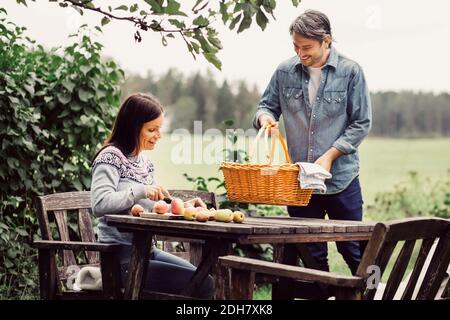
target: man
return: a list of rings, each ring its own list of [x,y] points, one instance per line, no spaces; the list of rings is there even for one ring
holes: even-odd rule
[[[329,19],[321,12],[308,10],[297,18],[290,26],[290,31],[296,56],[281,63],[273,75],[260,101],[253,124],[256,129],[269,125],[277,126],[280,115],[283,114],[289,151],[293,162],[308,162],[318,164],[332,173],[332,178],[326,181],[327,190],[325,194],[313,194],[309,205],[305,207],[288,206],[289,216],[325,219],[326,214],[331,219],[362,221],[363,202],[359,180],[359,161],[357,148],[369,132],[371,125],[371,104],[368,90],[362,69],[358,64],[338,53],[332,44],[332,35]],[[354,275],[361,259],[359,242],[337,242],[338,250],[342,255]],[[325,271],[329,270],[327,259],[327,243],[315,243],[307,245],[311,255],[317,260],[318,268]]]

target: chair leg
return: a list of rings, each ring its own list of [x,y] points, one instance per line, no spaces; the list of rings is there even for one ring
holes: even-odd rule
[[[120,265],[118,257],[116,253],[112,252],[101,252],[100,255],[101,266],[102,280],[103,291],[104,295],[104,299],[111,300],[115,300],[122,299],[121,284],[120,269]]]
[[[56,300],[57,284],[57,280],[55,254],[54,250],[42,249],[38,249],[39,271],[40,295],[41,300]]]
[[[239,300],[253,300],[253,294],[255,282],[255,273],[251,271],[246,270],[232,269],[231,272],[231,276],[230,283],[231,285],[226,288],[226,299]]]

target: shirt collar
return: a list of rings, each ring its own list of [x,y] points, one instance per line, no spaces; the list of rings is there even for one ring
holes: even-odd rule
[[[330,50],[330,53],[326,63],[325,63],[324,67],[326,66],[330,66],[336,69],[337,68],[338,60],[338,53],[336,49],[332,46]],[[302,65],[300,58],[299,60],[298,56],[295,65],[295,69],[297,69],[301,66],[305,72],[307,72],[307,68]]]

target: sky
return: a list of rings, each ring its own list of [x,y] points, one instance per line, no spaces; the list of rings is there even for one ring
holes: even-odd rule
[[[450,65],[447,61],[450,49],[450,20],[447,16],[450,11],[450,2],[442,0],[398,0],[394,1],[380,0],[302,0],[298,8],[293,7],[290,0],[278,0],[275,12],[276,21],[272,19],[264,32],[254,23],[250,29],[240,34],[229,30],[219,21],[216,26],[224,48],[218,55],[222,62],[222,71],[217,70],[201,56],[194,60],[181,39],[170,39],[168,47],[162,45],[159,35],[151,32],[142,32],[143,42],[137,43],[133,39],[134,27],[129,23],[116,21],[105,26],[103,33],[95,36],[104,46],[104,55],[114,58],[126,72],[144,75],[150,70],[157,75],[163,74],[170,68],[175,68],[187,75],[199,71],[204,72],[210,70],[219,83],[225,79],[232,81],[243,80],[264,90],[275,68],[284,60],[294,55],[292,43],[288,30],[290,23],[307,8],[324,12],[330,20],[337,50],[360,64],[364,71],[371,91],[397,90],[431,91],[435,93],[450,92],[450,82],[447,76],[450,72]],[[75,32],[78,26],[85,23],[95,27],[102,17],[94,12],[81,16],[69,7],[64,9],[46,0],[39,0],[35,3],[30,2],[28,8],[17,4],[15,0],[0,0],[0,7],[7,9],[9,19],[17,24],[28,28],[27,35],[49,48],[68,44],[73,40],[67,36]],[[126,0],[114,0],[107,3],[128,3]]]

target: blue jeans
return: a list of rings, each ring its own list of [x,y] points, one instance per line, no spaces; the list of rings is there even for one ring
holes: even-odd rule
[[[313,218],[324,219],[327,214],[329,219],[340,220],[348,220],[361,221],[363,212],[363,201],[359,179],[357,176],[345,190],[339,193],[327,195],[313,194],[308,206],[302,207],[288,206],[288,214],[293,217]],[[338,251],[343,257],[353,274],[355,274],[361,259],[360,245],[358,241],[348,241],[346,242],[336,242]],[[311,243],[306,246],[311,254],[316,260],[318,264],[318,269],[329,272],[327,243]]]
[[[172,294],[179,294],[186,286],[196,270],[195,266],[183,259],[153,247],[151,251],[151,255],[147,271],[147,276],[143,290],[160,292]],[[198,290],[196,297],[202,299],[213,299],[214,295],[214,283],[212,278],[209,274]],[[126,279],[128,272],[128,264],[131,253],[131,246],[122,246],[120,258],[122,284],[126,283]]]

